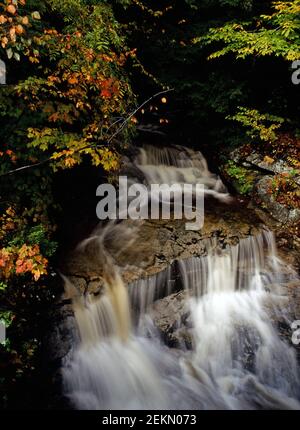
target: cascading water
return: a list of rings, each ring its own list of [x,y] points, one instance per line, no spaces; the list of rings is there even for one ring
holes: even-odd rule
[[[184,147],[164,148],[158,149],[148,145],[145,149],[141,149],[139,154],[135,160],[135,166],[141,170],[148,184],[166,184],[170,185],[175,184],[203,184],[205,194],[226,202],[230,201],[230,197],[224,185],[219,177],[208,170],[207,162],[204,157],[200,152],[196,152]]]
[[[241,241],[239,245],[219,253],[214,253],[205,257],[180,262],[184,284],[191,294],[190,306],[193,321],[195,350],[191,361],[195,374],[200,370],[201,378],[204,373],[210,385],[216,387],[224,400],[224,407],[235,408],[251,408],[255,407],[272,408],[299,408],[300,404],[296,400],[299,396],[299,376],[295,354],[279,337],[271,323],[267,310],[267,306],[277,306],[283,298],[278,295],[266,292],[280,283],[296,276],[291,270],[287,270],[277,257],[274,237],[271,232],[264,232],[256,237],[251,237]]]
[[[273,233],[265,231],[256,236],[241,240],[238,245],[221,249],[212,244],[207,247],[207,256],[178,261],[180,282],[186,291],[186,306],[189,310],[192,329],[192,349],[173,349],[164,344],[151,317],[151,307],[156,300],[172,293],[175,285],[170,268],[151,277],[134,282],[126,287],[111,255],[111,243],[117,236],[120,247],[129,244],[136,232],[121,223],[110,223],[104,228],[79,245],[84,249],[91,246],[104,267],[105,292],[92,300],[84,295],[74,299],[74,312],[81,340],[70,353],[63,368],[65,391],[75,408],[82,409],[294,409],[300,409],[300,381],[295,351],[281,339],[269,314],[274,313],[288,319],[281,311],[284,299],[279,286],[296,278],[296,274],[278,259]],[[181,148],[156,150],[149,148],[137,157],[136,164],[144,173],[149,184],[154,179],[168,183],[181,177],[183,182],[188,179],[209,178],[206,182],[215,193],[226,195],[226,190],[216,177],[209,173],[205,159],[200,155]],[[186,168],[201,171],[191,178]]]

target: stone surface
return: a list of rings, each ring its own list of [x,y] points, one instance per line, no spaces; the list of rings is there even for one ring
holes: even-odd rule
[[[279,160],[273,159],[270,157],[265,157],[263,154],[253,151],[249,155],[245,156],[242,151],[243,148],[238,148],[230,153],[229,158],[233,160],[235,163],[243,165],[245,167],[251,167],[265,172],[265,174],[271,173],[275,174],[288,173],[292,172],[296,169],[285,161],[281,159]],[[295,178],[296,182],[300,184],[300,175]]]
[[[300,221],[300,210],[290,208],[276,201],[273,195],[268,192],[269,189],[272,182],[272,176],[264,176],[256,185],[256,191],[258,196],[262,203],[264,209],[274,218],[282,224],[291,224]]]
[[[199,231],[186,231],[184,220],[148,220],[144,222],[138,222],[138,231],[132,230],[131,244],[121,242],[121,234],[110,238],[105,245],[107,251],[114,257],[114,262],[120,268],[124,281],[128,283],[145,276],[149,276],[162,271],[176,260],[197,256],[205,255],[211,246],[223,248],[228,245],[237,244],[240,239],[256,233],[262,228],[262,224],[254,212],[235,202],[229,205],[222,205],[218,203],[207,201],[206,207],[204,227]],[[87,284],[87,292],[93,294],[101,291],[103,266],[107,267],[108,263],[98,249],[95,243],[83,250],[77,248],[66,260],[61,271],[70,279],[75,280],[74,286],[82,292]],[[124,221],[129,224],[133,221]]]
[[[178,348],[183,348],[192,349],[192,325],[190,319],[189,311],[186,300],[187,299],[187,295],[185,291],[180,291],[155,302],[150,312],[150,314],[156,327],[159,331],[164,341],[169,347]]]
[[[66,356],[74,344],[74,339],[78,339],[77,334],[76,324],[73,312],[72,305],[68,302],[63,302],[51,311],[49,318],[49,331],[46,335],[46,339],[44,340],[44,344],[47,348],[47,353],[51,354],[51,362],[57,362],[58,366],[63,358]]]
[[[299,193],[300,191],[300,174],[296,172],[294,167],[285,160],[281,159],[273,159],[253,150],[247,156],[244,152],[242,147],[232,151],[229,155],[229,159],[233,161],[238,165],[245,167],[256,175],[255,186],[251,197],[254,204],[259,207],[257,213],[267,225],[273,226],[272,218],[281,225],[291,225],[300,222],[300,210],[280,203],[275,200],[273,195],[268,192],[274,175],[286,173],[288,174],[293,173],[293,180],[299,187]],[[262,203],[257,204],[256,200]],[[265,216],[262,211],[266,212]]]

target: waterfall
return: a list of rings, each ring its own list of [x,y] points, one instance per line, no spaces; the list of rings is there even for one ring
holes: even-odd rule
[[[300,404],[296,400],[299,396],[299,375],[295,353],[279,337],[270,320],[267,310],[268,305],[275,305],[278,300],[284,300],[280,296],[266,292],[281,282],[294,279],[296,275],[291,269],[287,269],[277,256],[274,235],[268,231],[243,240],[238,245],[220,253],[213,253],[203,258],[181,261],[180,266],[184,285],[191,295],[190,304],[194,330],[194,339],[195,351],[190,363],[197,378],[198,372],[202,381],[204,371],[209,384],[217,387],[225,402],[225,406],[231,408],[250,408],[254,407],[275,408],[299,408]]]
[[[107,248],[108,242],[110,247],[114,247],[114,242],[118,242],[118,246],[129,246],[134,242],[136,230],[127,224],[126,225],[110,222],[103,228],[97,228],[93,235],[89,238],[83,241],[78,247],[80,251],[90,254],[103,265],[104,269],[103,274],[105,293],[101,300],[84,295],[75,295],[73,302],[74,313],[77,323],[82,344],[94,343],[108,336],[112,335],[124,340],[128,339],[130,333],[131,319],[128,295],[125,285],[113,258]]]
[[[137,318],[146,313],[147,309],[157,300],[164,297],[170,295],[173,291],[174,280],[172,278],[172,273],[171,266],[165,270],[154,275],[143,278],[133,282],[128,285],[128,291],[131,303]]]
[[[218,248],[211,247],[211,249],[206,257],[196,258],[192,258],[179,262],[182,276],[185,288],[192,292],[196,296],[200,297],[205,294],[231,292],[245,290],[256,290],[261,291],[264,287],[284,281],[286,277],[295,277],[296,275],[291,268],[287,268],[280,260],[277,255],[276,244],[273,233],[267,230],[255,236],[240,240],[239,244],[222,251]]]
[[[120,249],[133,244],[133,238],[138,237],[138,231],[123,222],[109,222],[104,228],[100,227],[87,239],[80,244],[80,249],[102,262],[105,291],[93,299],[88,295],[74,297],[73,304],[80,340],[66,358],[62,369],[65,391],[73,407],[79,409],[195,409],[300,409],[300,378],[295,352],[280,336],[270,314],[279,315],[288,321],[288,316],[282,311],[285,297],[281,290],[283,285],[297,278],[295,272],[278,258],[273,232],[266,230],[255,236],[240,240],[239,244],[222,249],[213,243],[206,245],[207,255],[177,261],[177,289],[179,284],[185,291],[184,300],[190,315],[192,340],[192,349],[178,348],[174,349],[166,345],[155,325],[152,314],[153,307],[156,301],[174,292],[175,282],[173,270],[169,268],[152,276],[137,280],[126,286],[113,257]],[[183,148],[166,148],[159,150],[150,148],[141,151],[136,160],[137,166],[144,172],[147,179],[171,180],[181,174],[184,181],[191,172],[184,169],[192,169],[194,177],[205,178],[216,194],[227,192],[216,176],[210,174],[203,156]],[[193,172],[199,168],[202,173]]]
[[[141,171],[145,178],[147,184],[165,184],[169,185],[178,184],[203,184],[205,195],[210,196],[225,202],[230,202],[231,199],[226,188],[219,177],[209,171],[206,160],[202,154],[184,147],[175,146],[171,148],[157,148],[149,145],[141,149],[139,154],[134,161],[135,166]]]

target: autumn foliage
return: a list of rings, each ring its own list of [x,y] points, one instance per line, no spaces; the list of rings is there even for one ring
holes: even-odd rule
[[[30,228],[42,228],[49,241],[53,230],[48,214],[56,205],[52,203],[51,186],[55,173],[61,169],[72,169],[88,158],[92,164],[109,172],[117,169],[119,161],[119,150],[126,145],[133,131],[133,123],[129,123],[120,133],[115,133],[130,111],[135,100],[128,78],[128,68],[135,60],[135,51],[128,48],[121,27],[115,18],[109,2],[89,2],[66,0],[62,2],[51,0],[42,2],[19,0],[12,0],[0,4],[0,24],[1,56],[7,64],[7,86],[0,87],[0,119],[2,130],[2,141],[0,149],[0,172],[3,182],[2,197],[0,221],[1,225],[0,274],[6,283],[16,276],[31,275],[35,281],[47,273],[48,257],[38,243],[29,243]],[[25,173],[10,176],[10,172],[16,171],[26,165]]]
[[[15,60],[20,61],[21,57],[19,56],[23,53],[29,57],[32,62],[36,61],[35,58],[37,52],[34,47],[35,41],[31,36],[33,27],[35,26],[35,21],[40,20],[40,15],[38,11],[31,11],[26,8],[26,0],[6,1],[0,5],[0,37],[1,47],[6,50],[6,54],[8,59],[14,58]]]
[[[25,244],[18,248],[2,248],[0,251],[0,271],[1,275],[4,279],[8,279],[14,274],[18,275],[28,273],[32,274],[35,281],[39,280],[40,276],[47,274],[47,269],[46,269],[48,261],[40,253],[40,249],[38,245],[31,246]]]

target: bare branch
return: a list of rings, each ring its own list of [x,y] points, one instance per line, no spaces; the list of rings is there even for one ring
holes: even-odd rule
[[[147,104],[155,98],[163,94],[165,94],[169,92],[174,91],[174,89],[166,89],[168,90],[161,91],[155,94],[145,101],[137,108],[125,119],[121,125],[113,135],[109,138],[108,143],[112,143],[111,142],[123,129],[133,116]]]
[[[0,177],[8,176],[9,175],[20,172],[20,171],[27,170],[27,169],[37,167],[46,163],[50,161],[51,159],[51,157],[43,161],[30,165],[23,166],[19,168],[0,174]]]

